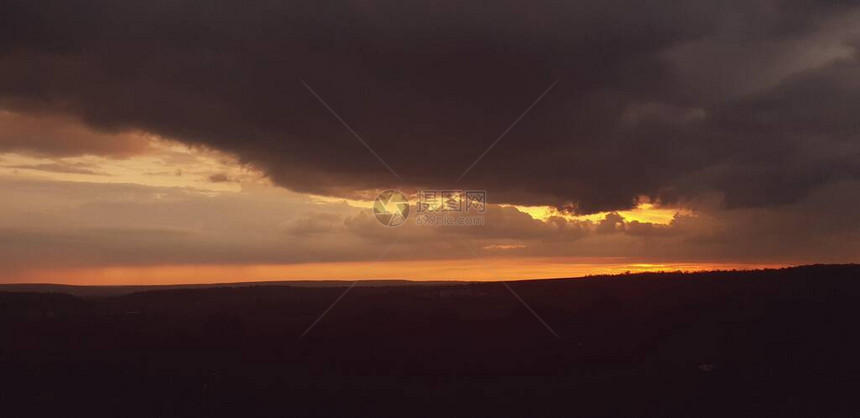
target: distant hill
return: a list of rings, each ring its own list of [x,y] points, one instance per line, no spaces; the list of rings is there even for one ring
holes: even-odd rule
[[[290,280],[286,281],[268,281],[198,284],[160,285],[119,285],[115,286],[97,285],[69,285],[44,283],[30,284],[0,284],[0,292],[60,293],[84,297],[117,296],[136,292],[179,289],[235,288],[259,286],[325,287],[344,287],[351,286],[354,281],[346,280]],[[356,283],[355,287],[404,286],[444,286],[459,285],[467,283],[455,281],[421,281],[399,280],[361,280]]]
[[[116,296],[139,292],[184,289],[237,288],[263,286],[320,287],[348,287],[355,283],[356,287],[424,286],[455,286],[473,283],[492,283],[487,282],[453,281],[449,280],[427,281],[399,280],[361,280],[357,281],[332,279],[334,280],[296,280],[198,284],[158,285],[70,285],[43,283],[31,284],[0,284],[0,292],[58,293],[84,297]],[[621,278],[643,278],[666,277],[666,275],[681,275],[681,277],[702,278],[722,275],[727,272],[757,274],[780,271],[825,271],[829,269],[857,269],[859,264],[819,264],[775,269],[752,270],[742,271],[735,270],[727,271],[697,272],[665,272],[599,275],[571,278],[545,279],[530,279],[507,281],[507,283],[513,283],[538,281],[542,282],[562,280]]]

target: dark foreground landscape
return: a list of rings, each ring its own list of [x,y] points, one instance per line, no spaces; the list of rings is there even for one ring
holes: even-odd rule
[[[686,274],[649,274],[581,279],[511,282],[511,286],[561,338],[556,338],[501,283],[356,286],[302,339],[297,338],[343,292],[344,287],[268,285],[145,290],[45,292],[62,288],[0,288],[0,415],[7,416],[350,416],[824,416],[844,417],[860,415],[857,387],[860,382],[860,265],[803,267],[783,270]]]

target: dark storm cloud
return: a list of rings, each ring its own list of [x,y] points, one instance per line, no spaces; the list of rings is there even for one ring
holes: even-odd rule
[[[588,2],[336,1],[292,2],[259,0],[233,3],[205,1],[10,1],[4,2],[0,29],[0,106],[26,112],[57,112],[73,115],[102,131],[136,129],[233,152],[266,170],[277,183],[297,191],[345,195],[358,190],[401,185],[325,108],[299,81],[304,78],[410,186],[447,187],[555,80],[561,80],[461,182],[464,187],[488,189],[497,203],[574,205],[582,212],[629,208],[639,194],[671,201],[706,192],[722,192],[731,206],[769,206],[794,202],[821,186],[858,177],[857,117],[860,101],[855,51],[857,10],[846,1],[628,1]]]

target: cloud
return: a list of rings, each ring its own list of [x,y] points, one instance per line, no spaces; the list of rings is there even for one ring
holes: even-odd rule
[[[209,176],[209,180],[214,183],[222,183],[232,181],[226,173],[217,173]]]
[[[9,168],[42,171],[56,173],[75,174],[96,175],[100,173],[91,169],[89,165],[80,163],[76,164],[71,164],[60,162],[50,163],[26,165],[10,165],[5,167]]]
[[[96,131],[69,117],[49,114],[26,114],[4,111],[0,108],[0,152],[28,152],[40,155],[56,157],[75,156],[89,154],[117,157],[126,157],[147,152],[149,148],[149,140],[145,135],[131,132],[123,133]]]
[[[488,205],[484,226],[456,227],[418,226],[413,218],[399,228],[381,226],[368,210],[337,204],[321,204],[310,197],[267,186],[215,193],[191,188],[37,180],[0,176],[0,194],[5,198],[0,210],[0,271],[120,266],[219,265],[281,264],[374,261],[394,243],[385,260],[461,260],[474,258],[460,239],[490,263],[496,258],[608,258],[652,263],[667,262],[765,262],[780,263],[853,261],[860,252],[860,223],[852,210],[860,205],[860,181],[838,183],[819,190],[796,203],[778,208],[725,208],[717,201],[705,201],[694,215],[677,215],[668,226],[629,220],[614,212],[597,221],[582,221],[553,217],[543,223],[511,207]],[[835,213],[829,205],[844,208]]]
[[[286,231],[290,235],[298,237],[304,237],[312,235],[341,233],[345,231],[345,219],[341,216],[332,213],[312,211],[291,222]]]
[[[623,217],[617,213],[613,212],[614,213],[607,214],[604,219],[600,221],[595,229],[597,233],[605,234],[619,232],[624,232],[626,228]]]
[[[296,191],[350,197],[362,190],[402,185],[299,81],[304,80],[412,187],[448,187],[553,81],[560,81],[465,177],[462,184],[491,191],[499,203],[554,206],[588,213],[629,209],[642,194],[673,204],[706,193],[721,193],[729,208],[773,208],[798,202],[821,187],[858,178],[856,114],[860,104],[856,34],[850,18],[857,14],[856,2],[786,0],[651,2],[614,0],[607,2],[537,2],[381,1],[277,2],[258,0],[229,5],[181,1],[166,3],[136,0],[119,3],[12,0],[0,20],[0,106],[29,114],[61,113],[106,133],[142,131],[230,152],[266,171],[276,183]],[[51,153],[128,152],[128,141],[29,139],[5,135],[6,149],[26,148]]]

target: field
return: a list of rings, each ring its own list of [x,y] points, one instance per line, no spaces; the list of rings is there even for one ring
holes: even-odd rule
[[[512,282],[508,285],[541,317],[546,326],[501,283],[380,283],[352,288],[311,330],[307,328],[338,298],[350,283],[323,286],[286,282],[238,286],[77,290],[58,287],[0,287],[0,400],[8,417],[53,413],[75,416],[633,416],[853,416],[858,411],[855,389],[860,380],[860,265],[842,265],[745,272],[669,273]]]

